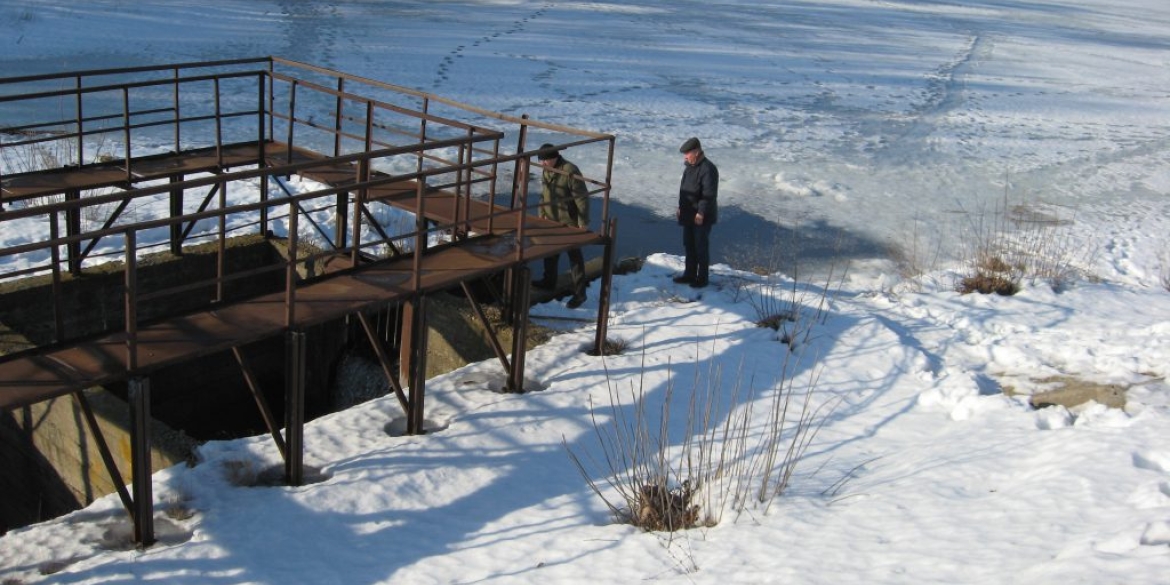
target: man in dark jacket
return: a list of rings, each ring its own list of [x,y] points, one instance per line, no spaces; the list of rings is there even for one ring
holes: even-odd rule
[[[543,144],[540,149],[537,157],[543,169],[540,216],[568,225],[589,229],[589,210],[588,191],[578,167],[564,158],[552,144]],[[586,301],[587,280],[585,274],[583,252],[578,248],[567,251],[574,294],[566,304],[567,308],[576,308]],[[544,259],[542,278],[534,283],[538,288],[555,289],[558,273],[559,254]]]
[[[709,252],[709,238],[712,227],[718,220],[717,196],[719,176],[716,166],[705,156],[698,138],[693,137],[684,142],[680,150],[684,157],[685,165],[680,187],[677,214],[678,223],[683,226],[683,237],[685,253],[685,272],[672,280],[677,283],[685,283],[695,288],[708,286],[710,257]]]

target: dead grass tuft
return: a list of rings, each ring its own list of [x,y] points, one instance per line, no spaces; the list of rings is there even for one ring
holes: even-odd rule
[[[652,483],[642,485],[637,492],[638,495],[635,508],[631,512],[631,522],[647,531],[675,531],[695,527],[699,520],[699,506],[693,503],[694,493],[689,481],[684,481],[682,485],[671,490],[663,478]]]

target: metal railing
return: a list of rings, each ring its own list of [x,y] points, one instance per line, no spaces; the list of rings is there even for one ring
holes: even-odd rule
[[[262,58],[68,73],[0,79],[0,119],[21,121],[0,132],[0,233],[27,229],[31,223],[49,232],[33,241],[0,245],[0,283],[46,274],[55,292],[85,265],[118,260],[122,263],[127,363],[137,365],[136,339],[141,304],[206,287],[214,291],[208,303],[222,301],[225,284],[272,271],[283,272],[287,325],[294,323],[299,268],[327,257],[346,256],[353,264],[413,253],[412,290],[419,290],[422,258],[439,234],[475,237],[473,226],[487,224],[489,234],[500,218],[510,214],[520,242],[534,205],[528,205],[529,160],[537,152],[524,146],[532,131],[540,132],[563,150],[593,150],[602,175],[582,177],[594,195],[602,196],[601,227],[607,224],[615,137],[491,112],[421,92],[282,59]],[[214,242],[220,259],[214,275],[177,285],[147,289],[139,277],[139,264],[168,243],[172,252],[201,239]],[[222,259],[229,238],[249,232],[287,237],[289,252],[282,263],[229,273]],[[411,228],[391,232],[374,219],[372,193],[391,185],[413,185],[416,216]],[[450,223],[425,221],[429,194],[453,193],[458,211]],[[52,294],[55,345],[94,333],[67,330],[60,294]],[[339,177],[277,197],[271,185],[294,175]],[[51,156],[20,169],[17,160],[51,144],[68,146],[55,161]],[[211,159],[206,165],[167,170],[166,164],[197,156]],[[334,237],[330,239],[314,216],[333,215]],[[167,212],[138,217],[132,211],[165,205]],[[525,261],[524,246],[516,246],[516,263]],[[517,142],[511,151],[501,146],[509,137]],[[121,144],[106,151],[99,146],[119,140]],[[72,113],[60,114],[67,102]],[[190,206],[191,195],[203,198]]]

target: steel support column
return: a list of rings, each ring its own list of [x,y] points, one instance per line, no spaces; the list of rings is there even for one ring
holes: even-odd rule
[[[150,387],[148,378],[135,377],[130,379],[128,385],[128,394],[131,418],[131,461],[133,512],[135,542],[142,547],[147,547],[155,542],[153,519],[152,473],[150,447]]]
[[[426,374],[427,364],[426,360],[428,335],[426,313],[426,296],[420,296],[403,303],[403,327],[400,354],[400,370],[408,385],[407,435],[415,435],[424,433],[424,407]]]
[[[287,485],[296,486],[302,485],[304,477],[303,454],[304,399],[306,379],[306,334],[302,331],[289,330],[286,335],[286,373],[285,420],[285,480]]]
[[[606,228],[606,236],[603,251],[603,262],[600,286],[594,355],[605,355],[608,332],[608,316],[612,289],[614,250],[616,243],[616,232],[617,218],[612,218]]]
[[[513,289],[514,293],[512,298],[514,319],[513,328],[513,342],[511,366],[507,383],[507,392],[524,392],[524,379],[527,331],[528,327],[531,286],[530,287],[531,271],[526,264],[521,264],[513,270],[515,277]]]

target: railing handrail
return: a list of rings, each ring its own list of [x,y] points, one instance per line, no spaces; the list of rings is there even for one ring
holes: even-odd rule
[[[596,139],[609,139],[612,135],[568,126],[534,120],[493,111],[434,94],[402,86],[387,83],[360,76],[339,72],[272,55],[271,60],[273,64],[280,64],[367,84],[376,87],[450,106],[490,118],[518,125],[526,125],[561,133],[586,136]]]
[[[271,64],[273,58],[269,56],[261,57],[222,60],[187,62],[167,64],[88,70],[78,70],[63,72],[5,77],[0,77],[0,86],[19,83],[26,83],[59,79],[71,79],[96,77],[153,71],[170,71],[186,69],[221,67],[248,64]]]
[[[278,207],[293,202],[301,202],[338,194],[420,179],[493,164],[531,158],[538,151],[534,151],[447,167],[415,171],[397,175],[384,175],[366,181],[328,187],[286,197],[233,205],[227,207],[137,222],[130,226],[121,226],[83,232],[78,234],[0,248],[0,258],[122,234],[128,229],[143,231],[226,216],[254,212],[267,207]],[[193,188],[269,175],[289,174],[331,164],[337,159],[322,160],[255,169],[138,189],[128,192],[63,201],[41,206],[5,211],[2,217],[4,221],[64,213],[71,210],[124,200],[141,197],[167,192],[176,187]],[[468,220],[479,220],[511,214],[515,209],[504,207],[491,213],[446,224],[440,224],[428,231],[440,231],[457,227]],[[391,149],[397,154],[406,154],[414,151],[413,146]],[[526,211],[542,204],[536,203],[519,208]],[[354,160],[365,158],[355,154]]]

